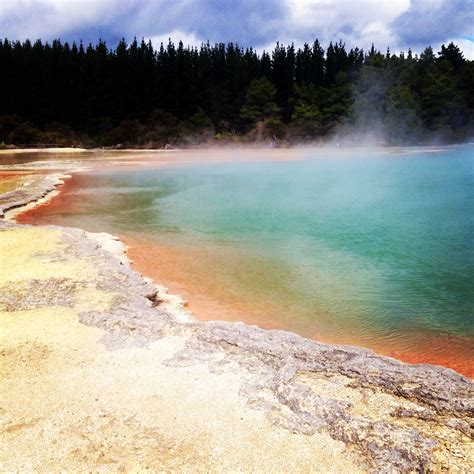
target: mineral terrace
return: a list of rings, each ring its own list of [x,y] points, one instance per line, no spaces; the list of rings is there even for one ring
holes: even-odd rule
[[[321,344],[284,331],[268,331],[238,323],[194,321],[179,300],[129,268],[122,244],[107,234],[90,234],[78,229],[23,226],[4,220],[0,221],[0,323],[1,335],[0,428],[2,433],[0,471],[120,470],[304,472],[413,472],[438,471],[472,472],[474,465],[473,422],[474,402],[472,381],[448,369],[427,365],[408,365],[359,348]],[[0,198],[1,213],[43,197],[61,181],[59,176],[34,181]]]

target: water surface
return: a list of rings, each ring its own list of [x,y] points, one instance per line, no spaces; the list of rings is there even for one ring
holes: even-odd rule
[[[292,161],[259,161],[257,149],[252,160],[240,160],[237,152],[229,162],[195,163],[171,167],[149,166],[106,169],[77,175],[65,185],[63,193],[50,204],[23,216],[22,220],[76,226],[95,231],[106,231],[121,235],[131,246],[130,254],[140,270],[184,294],[199,317],[239,320],[292,330],[308,337],[365,346],[408,361],[441,363],[473,376],[474,334],[474,147],[464,146],[437,151],[417,149],[392,152],[378,150],[337,153],[318,150],[291,151]]]

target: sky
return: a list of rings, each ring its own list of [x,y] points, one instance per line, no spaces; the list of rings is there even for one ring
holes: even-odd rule
[[[0,37],[14,40],[35,39],[50,40],[57,38],[70,41],[96,42],[101,37],[113,48],[123,36],[129,42],[135,37],[149,39],[157,46],[171,38],[176,43],[181,40],[186,45],[199,45],[203,42],[234,42],[246,47],[251,45],[258,50],[271,50],[276,42],[300,46],[305,42],[312,43],[316,36],[325,48],[331,41],[343,40],[348,48],[357,46],[368,50],[373,42],[377,48],[384,51],[388,47],[394,52],[407,51],[409,47],[415,52],[420,52],[430,44],[437,52],[441,44],[453,41],[460,46],[466,58],[474,59],[474,0],[0,0]]]

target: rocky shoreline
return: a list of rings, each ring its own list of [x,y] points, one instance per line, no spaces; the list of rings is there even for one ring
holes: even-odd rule
[[[15,210],[23,209],[27,206],[32,206],[39,205],[45,199],[53,197],[57,191],[57,187],[63,183],[67,175],[59,174],[54,174],[43,176],[32,176],[25,185],[7,193],[0,195],[0,218],[4,218],[8,212],[11,218]]]
[[[474,464],[473,432],[474,420],[474,384],[471,380],[451,370],[439,366],[405,364],[360,348],[318,343],[285,331],[265,330],[239,323],[195,321],[185,308],[183,302],[131,269],[124,254],[125,247],[109,234],[93,234],[77,229],[48,226],[37,229],[58,239],[57,249],[41,256],[41,265],[60,265],[69,261],[85,261],[95,269],[95,275],[90,275],[7,278],[18,270],[5,267],[7,276],[0,288],[0,310],[14,323],[15,315],[51,308],[50,318],[54,319],[56,308],[74,309],[80,323],[100,331],[99,343],[110,355],[122,351],[144,351],[171,339],[177,342],[171,354],[157,364],[162,371],[177,374],[204,369],[207,377],[225,380],[229,377],[237,379],[236,395],[248,411],[263,414],[262,437],[282,433],[289,439],[304,437],[309,443],[326,440],[335,457],[363,471],[382,472],[417,472],[450,470],[469,472]],[[40,178],[0,198],[0,214],[9,216],[7,212],[49,197],[62,182],[64,175],[55,174]],[[306,448],[304,454],[293,452],[281,453],[287,461],[304,458],[310,471],[324,470],[318,459],[318,450]],[[101,293],[101,304],[78,305],[76,295],[85,288]],[[0,224],[0,239],[10,233],[32,232],[35,228],[2,220]],[[266,457],[261,451],[247,454],[253,462],[245,467],[263,471],[273,470],[268,464],[257,464]],[[0,458],[3,468],[25,468],[25,464],[15,464],[14,458],[18,453],[5,451]],[[218,455],[211,455],[211,464],[202,470],[232,470],[230,466],[224,466]],[[198,461],[175,454],[180,466],[199,470]],[[130,452],[129,456],[135,469],[147,467]],[[231,456],[228,445],[212,446],[224,456]],[[329,460],[337,473],[349,467]],[[213,391],[207,384],[202,385],[196,380],[196,390]],[[99,463],[78,465],[90,468],[104,467]],[[38,461],[30,466],[36,469],[46,466]],[[9,435],[12,420],[2,429]],[[229,421],[230,433],[237,428]],[[8,352],[8,347],[2,347],[2,355]],[[183,407],[177,404],[174,409],[179,412]],[[275,465],[277,472],[285,463]],[[107,469],[114,469],[118,466],[112,463]],[[14,383],[14,375],[7,383]]]

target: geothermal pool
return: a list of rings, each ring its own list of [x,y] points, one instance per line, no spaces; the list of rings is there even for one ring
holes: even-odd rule
[[[358,345],[411,362],[431,362],[451,367],[467,375],[474,376],[474,146],[462,146],[436,149],[304,150],[278,151],[278,159],[272,159],[270,151],[196,152],[199,159],[192,159],[193,152],[185,152],[188,159],[180,161],[179,152],[167,165],[142,153],[136,163],[130,153],[125,166],[104,166],[74,175],[62,188],[62,193],[48,204],[20,216],[19,222],[56,224],[118,234],[129,246],[135,268],[184,296],[199,319],[239,320],[270,328],[288,329],[307,337],[329,342]],[[221,152],[227,159],[215,158]]]

